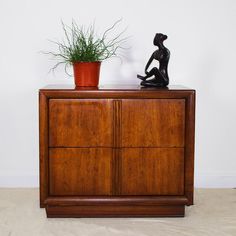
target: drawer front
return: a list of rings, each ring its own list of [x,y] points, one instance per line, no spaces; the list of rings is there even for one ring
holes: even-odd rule
[[[112,106],[112,101],[108,99],[50,99],[49,104],[49,146],[52,147],[112,147],[112,119],[113,115]]]
[[[111,195],[112,187],[112,175],[111,171],[112,161],[112,149],[108,148],[89,148],[91,149],[83,148],[51,148],[49,151],[49,191],[50,195]]]
[[[122,101],[122,129],[121,133],[122,147],[184,147],[185,119],[185,99],[127,99]]]
[[[120,183],[121,195],[184,195],[184,148],[123,148],[121,156],[121,166],[120,171],[121,181]]]

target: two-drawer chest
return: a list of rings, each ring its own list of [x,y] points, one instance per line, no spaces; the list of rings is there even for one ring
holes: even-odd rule
[[[87,88],[75,88],[71,86],[58,86],[45,87],[39,91],[40,145],[40,207],[46,207],[47,217],[53,217],[134,216],[184,216],[185,205],[193,205],[194,153],[195,90],[179,87],[171,87],[163,89],[151,88],[142,88],[138,86]]]

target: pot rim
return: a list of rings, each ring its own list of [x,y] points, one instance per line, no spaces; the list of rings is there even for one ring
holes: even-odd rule
[[[103,61],[95,61],[91,62],[81,61],[77,61],[72,63],[73,65],[76,64],[92,64],[97,63],[95,64],[99,64]]]

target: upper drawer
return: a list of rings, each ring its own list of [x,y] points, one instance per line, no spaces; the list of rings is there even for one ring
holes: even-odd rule
[[[185,99],[126,99],[122,101],[122,108],[121,143],[122,147],[184,147],[185,131]]]
[[[54,147],[112,147],[112,119],[113,115],[112,106],[112,101],[108,99],[49,99],[49,146]]]

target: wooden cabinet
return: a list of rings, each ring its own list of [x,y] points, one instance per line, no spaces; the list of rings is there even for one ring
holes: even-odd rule
[[[168,89],[142,88],[133,86],[116,88],[107,87],[96,89],[76,89],[69,86],[55,87],[50,86],[40,90],[40,207],[46,207],[47,217],[80,217],[103,216],[184,216],[184,206],[193,204],[193,177],[194,155],[194,122],[195,90],[179,87],[172,87]]]

